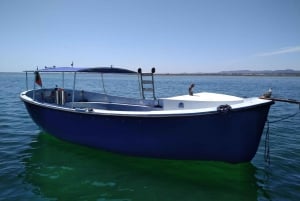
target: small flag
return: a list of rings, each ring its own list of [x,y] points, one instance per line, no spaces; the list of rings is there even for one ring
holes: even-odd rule
[[[35,83],[41,87],[42,87],[42,82],[41,77],[38,71],[33,72],[35,73]]]
[[[74,64],[72,60],[71,66],[72,68]]]

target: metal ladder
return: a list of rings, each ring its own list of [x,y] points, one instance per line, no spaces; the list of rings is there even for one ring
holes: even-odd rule
[[[140,82],[141,92],[143,99],[147,99],[145,98],[149,97],[149,94],[150,94],[150,97],[154,99],[154,100],[156,99],[155,95],[154,80],[154,76],[153,76],[155,72],[155,68],[152,68],[151,73],[142,73],[142,69],[140,68],[139,67],[138,72],[140,76]]]

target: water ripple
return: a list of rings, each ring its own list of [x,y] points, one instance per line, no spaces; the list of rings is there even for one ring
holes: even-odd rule
[[[33,123],[19,98],[19,94],[24,88],[24,74],[0,74],[0,102],[1,106],[0,127],[0,199],[9,200],[166,200],[285,200],[300,200],[300,154],[300,115],[274,123],[270,123],[270,147],[271,161],[270,165],[264,162],[264,150],[265,136],[263,136],[257,154],[251,163],[234,165],[215,162],[191,161],[176,161],[149,159],[122,156],[91,149],[61,141],[45,133],[40,132],[39,128]],[[245,97],[261,95],[267,88],[272,87],[275,95],[295,99],[300,99],[300,94],[295,94],[295,91],[300,91],[300,78],[236,77],[188,76],[177,77],[173,76],[156,76],[158,96],[163,97],[187,93],[187,87],[192,82],[196,83],[196,90],[221,92]],[[280,103],[276,103],[271,109],[269,117],[270,122],[278,120],[299,110],[298,106]],[[117,77],[117,81],[107,86],[109,91],[115,94],[126,95],[124,91],[120,92],[113,86],[117,84],[130,87],[130,96],[139,96],[136,79],[127,80],[122,77]],[[53,86],[58,82],[54,79],[49,85]],[[114,77],[108,77],[104,78],[111,82]],[[94,77],[95,83],[102,84]],[[85,87],[85,82],[79,87]],[[68,74],[65,79],[70,79]]]

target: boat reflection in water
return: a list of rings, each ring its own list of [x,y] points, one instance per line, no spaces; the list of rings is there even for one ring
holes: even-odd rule
[[[32,156],[25,160],[26,169],[25,181],[33,186],[33,191],[43,197],[55,200],[164,200],[228,200],[232,201],[249,200],[257,200],[258,187],[255,177],[256,168],[251,163],[235,164],[231,164],[220,162],[189,161],[154,159],[126,156],[97,150],[61,141],[45,133],[41,133],[35,142],[31,143],[32,148],[27,152]]]

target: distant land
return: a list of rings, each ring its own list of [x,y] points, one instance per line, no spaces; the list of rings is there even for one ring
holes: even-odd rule
[[[298,71],[290,69],[285,69],[287,70],[268,70],[256,71],[246,70],[228,71],[222,71],[217,74],[228,75],[239,75],[250,76],[252,75],[257,76],[261,75],[262,76],[300,76],[300,71]]]
[[[197,75],[202,76],[208,75],[217,76],[285,76],[296,77],[300,77],[300,70],[286,69],[284,70],[237,70],[223,71],[211,73],[208,72],[204,73],[200,72],[194,73],[184,73],[186,72],[178,73],[155,73],[158,75],[173,75],[182,76],[189,75],[193,76]],[[0,70],[0,73],[16,73],[14,72],[1,72]]]
[[[291,69],[288,69],[284,70],[264,70],[260,71],[246,70],[242,70],[226,71],[222,71],[215,73],[173,73],[175,74],[171,73],[161,74],[164,75],[210,75],[229,76],[300,76],[300,71]]]

